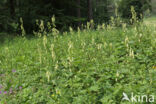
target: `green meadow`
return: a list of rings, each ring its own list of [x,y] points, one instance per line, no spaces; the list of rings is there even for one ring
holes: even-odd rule
[[[104,26],[99,26],[98,29],[94,30],[86,28],[76,31],[70,30],[70,32],[59,33],[54,36],[46,35],[39,37],[13,36],[3,37],[4,33],[0,34],[1,41],[0,44],[0,104],[132,104],[132,102],[122,101],[123,93],[124,92],[130,96],[132,92],[137,95],[148,95],[148,104],[154,104],[149,101],[151,95],[156,96],[156,24],[156,17],[151,17],[153,18],[145,19],[144,23],[138,25],[130,26],[123,25],[122,27]],[[143,98],[144,102],[135,102],[135,104],[147,104],[146,99]]]

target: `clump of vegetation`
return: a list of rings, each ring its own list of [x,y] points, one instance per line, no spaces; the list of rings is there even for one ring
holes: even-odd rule
[[[121,14],[122,19],[123,18],[127,18],[125,19],[129,18],[128,19],[132,18],[131,9],[132,5],[133,6],[136,13],[136,17],[139,19],[142,19],[142,15],[143,16],[145,11],[147,10],[151,10],[150,0],[121,0],[119,3],[119,10]]]
[[[97,30],[92,30],[91,24],[93,24],[93,21],[86,26],[81,31],[79,27],[76,33],[70,26],[70,32],[65,32],[61,35],[55,27],[54,20],[55,22],[54,16],[48,26],[51,31],[52,35],[48,35],[44,29],[43,20],[40,25],[40,32],[34,32],[38,37],[30,39],[23,37],[15,37],[10,41],[6,40],[3,46],[0,46],[0,94],[0,103],[5,104],[5,103],[12,104],[26,104],[32,103],[36,104],[40,103],[45,104],[65,104],[69,103],[78,104],[88,103],[101,104],[127,104],[130,102],[122,101],[122,92],[129,94],[132,92],[135,94],[151,94],[156,96],[155,90],[156,86],[155,74],[156,74],[155,66],[156,60],[155,52],[156,48],[156,35],[155,26],[146,24],[136,25],[128,28],[126,24],[122,24],[122,28],[118,28],[113,25],[98,25]]]
[[[55,23],[56,23],[58,29],[62,31],[67,31],[69,26],[72,26],[75,30],[78,25],[80,28],[81,24],[83,24],[93,19],[95,21],[95,25],[101,24],[104,23],[109,23],[111,16],[115,16],[115,4],[118,4],[117,2],[119,2],[119,12],[120,12],[123,18],[128,18],[129,20],[132,16],[130,10],[132,5],[136,11],[137,15],[139,18],[141,13],[142,15],[147,9],[151,10],[151,1],[149,0],[123,0],[119,1],[121,0],[75,0],[76,1],[70,0],[63,1],[61,0],[28,0],[24,1],[20,0],[1,0],[0,3],[0,32],[6,32],[17,33],[17,30],[19,30],[21,25],[20,24],[20,18],[22,17],[23,21],[24,21],[23,25],[25,29],[25,32],[31,34],[33,33],[33,30],[36,30],[36,24],[35,26],[36,19],[42,20],[46,22],[50,21],[51,17],[55,15],[57,19]]]
[[[154,98],[149,100],[148,98],[152,96],[156,96],[155,87],[156,89],[156,52],[155,54],[156,46],[156,33],[155,18],[146,19],[145,22],[140,22],[139,19],[142,19],[144,10],[150,6],[145,3],[149,0],[121,0],[119,7],[115,9],[115,5],[119,0],[72,0],[28,0],[24,1],[18,0],[0,0],[0,29],[6,33],[0,33],[0,104],[71,104],[124,104],[137,103],[138,101],[143,104],[150,103],[154,103]],[[144,99],[139,97],[134,101],[130,101],[134,99],[123,100],[123,95],[130,96],[131,94],[138,95],[147,95]],[[13,36],[13,34],[18,32],[19,35]],[[9,36],[8,32],[12,32],[10,36]],[[28,37],[28,32],[32,37]],[[128,22],[124,21],[125,17]]]

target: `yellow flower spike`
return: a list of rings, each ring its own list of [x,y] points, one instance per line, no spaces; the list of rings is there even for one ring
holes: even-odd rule
[[[99,24],[97,27],[97,30],[100,30],[101,28],[101,26]]]
[[[56,91],[56,94],[60,95],[61,94],[60,91]]]
[[[72,53],[73,43],[70,41],[69,40],[68,47],[68,52],[71,53]]]
[[[92,20],[94,19],[90,20],[90,28],[93,29],[94,27],[94,20]]]
[[[99,51],[102,47],[102,44],[98,44],[97,47]]]
[[[102,29],[105,29],[105,24],[103,22],[102,27]]]
[[[67,31],[65,31],[64,33],[63,31],[63,35],[67,35]]]
[[[55,95],[53,94],[50,96],[55,97]]]
[[[119,72],[118,73],[117,71],[116,76],[119,77]]]
[[[54,62],[56,58],[54,48],[54,44],[51,44],[51,55]]]
[[[39,26],[42,33],[43,31],[44,33],[44,21],[43,20],[39,21],[41,22]]]
[[[80,38],[80,33],[81,31],[79,27],[78,28],[78,35]]]
[[[55,65],[55,70],[57,70],[59,66],[58,64],[58,60]]]
[[[55,21],[55,16],[53,14],[53,18],[52,16],[51,20],[53,24]]]
[[[112,42],[111,44],[110,42],[110,48],[114,47],[113,46]]]
[[[50,72],[48,70],[46,73],[46,76],[48,80],[49,83],[50,80]]]
[[[26,33],[23,25],[23,20],[20,16],[20,23],[21,23],[20,27],[22,34],[22,36],[25,36]]]
[[[90,28],[90,22],[87,22],[87,30],[91,29]]]
[[[72,35],[73,35],[73,29],[70,25],[69,30]]]
[[[107,43],[105,41],[104,45],[105,49],[107,47]]]
[[[46,48],[47,40],[46,34],[45,36],[44,34],[43,41],[44,48]]]
[[[141,39],[142,35],[142,34],[140,33],[139,35]]]
[[[151,68],[156,69],[156,65]]]

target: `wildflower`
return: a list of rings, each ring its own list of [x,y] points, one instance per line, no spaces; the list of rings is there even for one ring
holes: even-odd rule
[[[4,94],[7,94],[7,91],[4,91]]]
[[[10,88],[9,93],[12,94],[13,92],[12,88]]]
[[[0,94],[2,94],[2,91],[0,91]]]
[[[22,86],[20,86],[19,88],[21,91],[22,87]]]
[[[0,85],[0,89],[2,89],[2,85]]]
[[[17,71],[14,69],[11,71],[14,73]]]

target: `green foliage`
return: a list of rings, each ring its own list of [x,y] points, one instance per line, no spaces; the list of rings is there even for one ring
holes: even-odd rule
[[[152,10],[151,9],[150,0],[121,0],[119,3],[119,10],[121,14],[122,17],[125,18],[129,18],[129,20],[132,16],[131,11],[131,6],[133,6],[136,13],[136,17],[139,19],[141,19],[141,15],[143,15],[144,11],[148,9]]]
[[[10,32],[15,33],[15,32],[22,35],[20,18],[24,19],[23,20],[23,29],[24,27],[26,33],[32,33],[34,29],[35,30],[38,30],[38,26],[36,26],[36,20],[42,20],[45,22],[44,26],[46,30],[48,28],[46,22],[47,24],[49,20],[50,21],[52,16],[55,15],[56,19],[55,23],[57,27],[57,29],[63,31],[67,31],[70,25],[73,29],[77,29],[77,26],[86,23],[89,16],[88,11],[88,9],[93,12],[93,19],[95,22],[95,26],[99,24],[105,23],[109,23],[112,15],[113,16],[115,17],[115,3],[119,2],[119,12],[121,13],[121,17],[130,19],[132,17],[131,10],[131,6],[134,6],[134,8],[136,12],[137,17],[140,18],[140,14],[143,14],[145,10],[151,10],[150,1],[151,0],[121,0],[121,2],[118,1],[120,0],[91,0],[92,2],[91,3],[92,5],[89,9],[88,5],[87,0],[80,0],[80,5],[77,4],[77,0],[1,0],[0,3],[0,31]],[[146,12],[145,15],[147,14]],[[79,14],[80,16],[77,15]]]
[[[156,89],[156,71],[153,67],[156,63],[156,58],[155,54],[156,46],[155,47],[156,42],[155,27],[151,25],[140,24],[142,25],[127,28],[126,25],[121,28],[115,28],[110,25],[108,26],[103,24],[102,26],[99,25],[98,31],[94,31],[89,28],[84,28],[81,32],[78,28],[78,32],[74,32],[72,28],[70,28],[70,32],[63,35],[58,35],[57,37],[53,37],[44,35],[43,37],[29,39],[21,37],[17,37],[11,38],[13,41],[5,40],[4,45],[0,46],[0,90],[0,103],[5,104],[52,104],[121,104],[127,104],[130,102],[122,101],[122,93],[124,92],[129,95],[132,91],[135,94],[151,94],[156,96],[155,87]],[[40,28],[43,29],[43,22],[41,22]],[[54,22],[54,18],[52,18],[52,23]]]
[[[106,23],[107,22],[108,23],[110,19],[111,16],[113,16],[114,9],[113,11],[114,7],[114,3],[113,0],[92,0],[94,1],[93,5],[94,4],[93,12],[94,16],[94,19],[95,23],[99,24],[102,23]]]
[[[14,21],[11,17],[9,13],[11,11],[8,9],[8,5],[9,5],[7,1],[8,0],[1,0],[0,3],[0,32],[5,32],[6,31],[11,32],[11,31],[15,32],[16,31],[18,26],[17,22]]]
[[[25,0],[27,1],[21,0],[12,0],[14,3],[10,2],[11,0],[1,0],[0,3],[0,13],[1,11],[0,18],[0,31],[6,31],[15,32],[20,30],[20,18],[23,18],[24,24],[23,22],[23,26],[28,33],[29,33],[36,29],[36,27],[35,23],[37,19],[42,20],[46,21],[44,22],[50,21],[51,18],[54,14],[57,18],[56,24],[59,29],[66,29],[70,26],[69,25],[73,26],[76,25],[77,22],[82,21],[82,22],[86,20],[86,17],[78,18],[77,17],[76,13],[77,5],[75,1],[71,0],[65,1],[59,0],[55,1],[45,0]],[[12,12],[13,10],[14,14],[12,14]],[[11,8],[14,7],[14,9]],[[18,22],[19,24],[19,25],[17,24]],[[15,25],[16,24],[18,25]]]

